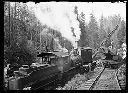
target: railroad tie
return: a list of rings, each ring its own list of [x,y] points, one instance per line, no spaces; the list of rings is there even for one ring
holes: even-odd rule
[[[90,90],[87,88],[81,87],[76,90]]]
[[[91,84],[95,81],[88,81],[85,83],[90,84]]]
[[[93,82],[97,79],[95,78],[91,79],[86,82]]]
[[[94,81],[90,80],[88,81],[81,85],[82,86],[77,89],[78,90],[89,90],[92,85]]]
[[[84,84],[84,87],[88,87],[92,86],[92,84]]]
[[[92,86],[83,86],[81,87],[80,87],[76,90],[90,90],[88,89]]]

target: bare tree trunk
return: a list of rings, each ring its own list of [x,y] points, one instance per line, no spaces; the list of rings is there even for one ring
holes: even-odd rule
[[[40,34],[40,52],[41,50],[41,45],[42,47],[41,38],[41,31]]]
[[[9,12],[9,46],[11,46],[11,26],[10,23],[11,25],[10,14],[10,2],[8,2]]]

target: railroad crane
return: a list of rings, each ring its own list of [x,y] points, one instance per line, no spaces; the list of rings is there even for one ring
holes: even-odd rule
[[[96,51],[93,55],[92,57],[94,61],[94,57],[95,58],[97,54],[103,52],[101,53],[105,53],[109,50],[108,49],[107,47],[111,45],[111,40],[110,39],[117,29],[118,28],[118,24],[115,29],[109,33],[107,37],[105,38],[104,39],[100,44],[100,47],[99,48],[94,51]]]
[[[95,53],[94,53],[92,57],[93,57],[93,60],[97,60],[96,57],[98,54],[101,54],[100,57],[104,62],[102,63],[104,63],[106,67],[117,68],[118,66],[122,61],[122,60],[121,56],[120,56],[115,53],[114,53],[112,48],[107,48],[111,46],[111,44],[112,44],[110,39],[115,32],[119,26],[117,25],[113,31],[109,33],[107,37],[101,42],[100,46],[101,47],[97,49]],[[103,57],[101,57],[102,54]]]
[[[100,46],[104,46],[107,47],[111,45],[111,40],[110,39],[115,32],[119,26],[117,25],[114,30],[110,32],[106,38],[101,42]]]

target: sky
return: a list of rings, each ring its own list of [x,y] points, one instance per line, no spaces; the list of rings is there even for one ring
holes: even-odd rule
[[[95,18],[96,16],[96,20],[99,21],[99,19],[101,16],[102,15],[105,17],[111,16],[115,14],[120,14],[121,18],[125,20],[126,20],[126,3],[121,3],[123,2],[118,3],[104,2],[86,3],[88,2],[43,2],[35,4],[34,2],[28,2],[26,3],[29,9],[30,10],[34,12],[36,16],[40,21],[42,24],[42,25],[46,24],[48,26],[61,32],[62,36],[66,38],[71,41],[74,46],[76,47],[76,45],[75,41],[78,41],[80,39],[80,35],[81,33],[79,27],[79,23],[76,19],[76,15],[74,13],[74,7],[75,5],[78,6],[78,11],[79,13],[82,12],[85,14],[85,20],[88,24],[90,17],[90,13],[92,13],[93,11]],[[74,28],[74,32],[76,36],[75,38],[71,30],[71,26],[72,27]]]
[[[89,20],[89,15],[93,10],[93,14],[94,13],[96,18],[97,18],[98,21],[100,17],[103,13],[103,16],[107,17],[108,16],[116,14],[121,14],[119,15],[123,18],[122,19],[126,20],[126,3],[120,2],[110,3],[112,2],[93,2],[95,3],[89,2],[90,3],[86,2],[64,2],[66,6],[67,3],[67,7],[62,7],[65,8],[66,8],[70,6],[77,5],[79,9],[79,11],[83,11],[85,14],[86,20],[89,21],[88,18]],[[33,6],[36,4],[31,2],[30,2],[26,3],[29,5],[27,6]],[[56,2],[49,2],[48,3],[49,5],[52,4],[54,5],[54,3],[56,4]],[[63,2],[57,2],[58,3],[62,3],[63,5]]]
[[[93,11],[94,14],[97,19],[98,21],[100,17],[103,13],[103,16],[107,17],[115,14],[120,14],[121,17],[125,20],[126,20],[126,3],[120,3],[122,2],[118,3],[104,2],[96,2],[98,3],[94,2],[96,3],[84,3],[80,4],[79,9],[82,11],[84,11],[87,21],[90,21],[88,20],[89,18],[89,14]]]

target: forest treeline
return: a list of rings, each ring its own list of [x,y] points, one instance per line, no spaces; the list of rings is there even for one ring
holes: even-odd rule
[[[38,52],[45,51],[46,51],[46,45],[48,51],[52,51],[56,49],[58,49],[59,45],[57,43],[55,39],[58,39],[60,46],[65,47],[69,52],[72,50],[73,46],[71,42],[68,39],[64,38],[60,32],[51,28],[46,25],[42,25],[36,17],[34,13],[30,11],[29,10],[26,4],[20,3],[15,3],[15,7],[10,6],[10,2],[5,2],[4,5],[4,63],[7,64],[7,63],[14,64],[16,63],[20,65],[24,64],[28,64],[29,65],[34,62],[38,62],[39,60],[37,57]],[[97,22],[94,14],[92,12],[90,15],[90,19],[89,23],[87,23],[85,17],[86,13],[85,15],[82,11],[79,15],[78,12],[77,7],[75,7],[74,10],[74,14],[78,14],[76,19],[79,23],[79,27],[81,32],[80,39],[78,42],[78,46],[82,47],[86,47],[88,46],[93,48],[93,49],[97,48],[105,37],[114,29],[116,25],[120,25],[118,29],[113,35],[110,39],[113,40],[114,46],[116,48],[120,48],[122,43],[127,41],[126,40],[126,22],[122,19],[121,19],[120,15],[115,15],[107,17],[101,16],[100,20]]]

